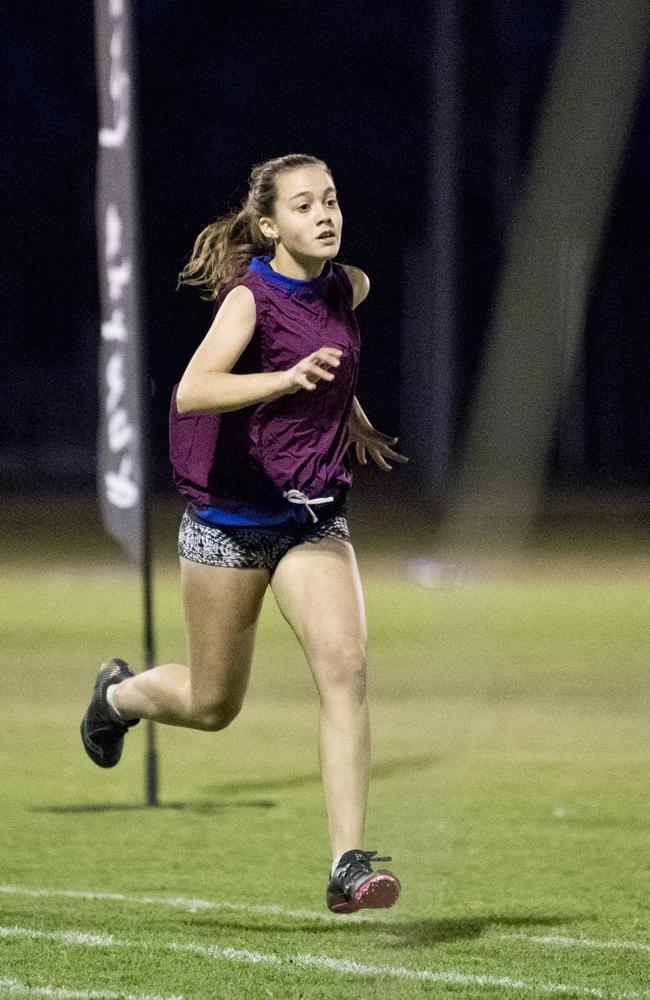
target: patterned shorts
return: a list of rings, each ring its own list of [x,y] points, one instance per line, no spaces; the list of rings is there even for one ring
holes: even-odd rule
[[[180,526],[178,550],[180,556],[193,562],[209,565],[233,568],[264,568],[272,575],[282,557],[292,548],[305,542],[315,543],[324,538],[331,537],[349,541],[350,534],[345,514],[333,515],[315,524],[311,523],[272,530],[268,529],[240,527],[221,527],[204,523],[193,516],[188,507],[183,515]]]

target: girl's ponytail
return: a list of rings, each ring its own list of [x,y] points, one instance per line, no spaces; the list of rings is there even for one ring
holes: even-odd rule
[[[259,235],[253,234],[254,222],[245,207],[208,225],[201,231],[196,239],[190,260],[179,274],[179,285],[184,284],[203,287],[208,290],[210,299],[216,298],[221,288],[230,280],[245,271],[254,256],[271,248],[272,241],[267,241],[257,227]]]

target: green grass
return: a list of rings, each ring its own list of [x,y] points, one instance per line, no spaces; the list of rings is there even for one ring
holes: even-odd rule
[[[595,567],[569,555],[509,567],[484,564],[467,583],[427,588],[410,581],[404,561],[360,546],[369,618],[374,767],[366,846],[393,854],[404,892],[394,911],[330,920],[323,899],[329,857],[316,748],[316,702],[301,653],[269,596],[263,613],[251,688],[242,714],[227,732],[212,735],[158,727],[162,809],[146,810],[143,804],[144,725],[129,734],[123,762],[113,772],[96,769],[83,753],[77,732],[98,663],[108,655],[123,655],[137,666],[140,654],[140,591],[137,577],[92,530],[26,535],[22,524],[7,540],[0,567],[3,724],[0,751],[2,782],[1,883],[21,890],[0,893],[1,926],[43,933],[0,937],[0,978],[37,988],[193,998],[297,998],[542,997],[545,983],[576,987],[576,996],[650,996],[650,915],[648,911],[648,715],[650,692],[647,658],[650,586],[632,563],[609,555]],[[156,629],[160,661],[185,657],[180,597],[170,540],[164,529],[156,578]],[[143,901],[181,896],[221,904],[196,908]],[[113,942],[83,943],[58,933],[111,934]],[[326,958],[385,971],[324,966]],[[81,898],[73,893],[119,893],[123,899]],[[408,978],[398,970],[427,970],[429,979]],[[7,983],[0,996],[21,995]],[[454,982],[431,976],[451,972]]]

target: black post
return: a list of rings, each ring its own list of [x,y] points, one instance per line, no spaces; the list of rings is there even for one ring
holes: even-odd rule
[[[151,518],[149,488],[145,497],[143,560],[142,564],[144,623],[143,641],[145,669],[151,669],[156,663],[153,612],[153,599],[151,553]],[[155,723],[147,719],[146,730],[145,778],[145,789],[146,803],[148,807],[157,807],[159,803],[158,793],[159,775]],[[147,468],[147,487],[149,487],[149,477]],[[148,393],[142,402],[146,405]]]
[[[101,334],[99,365],[99,410],[97,484],[105,528],[121,545],[142,574],[144,606],[144,663],[147,670],[155,663],[152,596],[150,522],[150,437],[149,428],[150,382],[143,317],[141,233],[137,123],[137,62],[132,6],[129,0],[95,0],[96,44],[99,123],[97,177],[97,220],[100,280]],[[158,767],[153,723],[147,723],[146,776],[146,805],[158,806]]]

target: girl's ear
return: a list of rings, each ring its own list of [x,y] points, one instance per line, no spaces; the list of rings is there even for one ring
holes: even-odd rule
[[[267,223],[267,219],[263,218],[259,220],[259,226],[262,233],[267,239],[277,239],[278,235]]]

